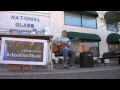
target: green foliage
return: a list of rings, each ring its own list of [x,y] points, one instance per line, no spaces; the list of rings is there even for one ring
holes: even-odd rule
[[[105,19],[107,24],[112,24],[120,22],[120,12],[116,11],[108,11],[110,12],[106,12],[106,14],[104,16]]]

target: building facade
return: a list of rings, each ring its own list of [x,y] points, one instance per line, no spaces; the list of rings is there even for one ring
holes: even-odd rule
[[[53,35],[56,36],[60,35],[61,31],[64,30],[75,32],[85,33],[90,34],[96,34],[100,36],[101,40],[99,43],[99,45],[96,43],[91,42],[93,41],[88,41],[88,43],[86,39],[85,43],[90,45],[93,44],[97,47],[98,47],[99,50],[95,51],[94,54],[98,53],[99,54],[94,56],[96,57],[104,55],[102,54],[109,51],[108,43],[107,42],[107,38],[110,33],[115,33],[111,31],[109,31],[107,30],[107,26],[104,19],[104,13],[105,15],[106,11],[98,11],[98,15],[99,14],[97,18],[96,16],[96,24],[97,24],[95,28],[91,29],[93,28],[88,28],[84,26],[82,28],[82,26],[66,25],[65,22],[65,12],[63,11],[54,11],[50,12],[50,17],[51,15],[50,19],[51,33],[55,34]],[[86,22],[88,18],[88,22],[89,21],[89,17],[86,17]],[[109,63],[109,61],[107,58],[106,63]],[[93,19],[93,23],[95,23],[94,21]],[[74,14],[73,16],[75,16]],[[72,18],[72,15],[71,16]],[[92,24],[92,21],[91,22]],[[69,22],[68,23],[69,25]],[[94,25],[93,26],[94,28]]]
[[[0,33],[9,33],[9,30],[13,30],[14,32],[18,30],[23,30],[28,33],[28,32],[34,30],[32,29],[37,29],[38,31],[45,28],[49,27],[49,34],[53,35],[55,37],[60,36],[62,30],[66,30],[69,32],[76,32],[82,35],[82,34],[87,35],[98,35],[100,38],[100,40],[94,40],[95,36],[94,38],[90,40],[89,37],[83,38],[79,38],[79,40],[75,41],[72,42],[77,44],[74,45],[80,44],[77,46],[84,44],[92,47],[92,52],[94,53],[94,57],[99,57],[103,55],[103,53],[108,52],[109,50],[109,45],[107,41],[108,36],[112,33],[117,33],[115,32],[109,31],[106,24],[104,18],[104,14],[108,11],[99,11],[95,12],[98,14],[92,13],[83,13],[79,12],[59,11],[4,11],[0,11],[0,20],[4,22],[2,23],[0,23],[0,29],[1,29]],[[109,61],[107,58],[106,63],[109,63]],[[118,48],[120,48],[120,46],[118,42],[118,47],[116,46]],[[74,48],[75,50],[75,47]],[[77,48],[76,49],[77,51]]]

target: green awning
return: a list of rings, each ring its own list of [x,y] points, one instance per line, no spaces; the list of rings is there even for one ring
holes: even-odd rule
[[[68,32],[68,36],[67,37],[71,39],[80,38],[78,39],[84,40],[88,40],[97,41],[101,41],[101,39],[99,35],[93,34],[82,33],[76,32]]]
[[[107,38],[107,42],[110,43],[119,43],[120,41],[120,34],[114,33],[110,34],[109,34]]]

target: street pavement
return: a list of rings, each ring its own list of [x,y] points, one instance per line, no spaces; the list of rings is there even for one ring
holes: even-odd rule
[[[36,67],[35,65],[32,70],[33,71],[8,71],[6,67],[1,67],[0,70],[0,79],[120,79],[120,66],[116,65],[110,66],[112,65],[105,65],[107,66],[99,65],[101,66],[96,67],[98,66],[83,68],[82,68],[78,66],[77,68],[73,69],[64,69],[60,66],[61,67],[55,67],[55,69],[53,70],[48,70],[47,67],[43,66]]]

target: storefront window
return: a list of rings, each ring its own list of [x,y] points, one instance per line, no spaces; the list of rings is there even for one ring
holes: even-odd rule
[[[42,32],[41,31],[37,31],[25,30],[20,30],[12,29],[6,30],[2,29],[1,31],[0,29],[0,34],[13,34],[26,35],[35,34],[39,35],[42,34]],[[43,34],[44,34],[45,33],[43,33]]]
[[[19,30],[11,29],[9,30],[0,30],[0,34],[30,34],[30,31],[26,30],[22,31],[24,30]]]
[[[109,51],[113,51],[120,50],[120,45],[118,44],[109,44]]]
[[[65,24],[68,25],[77,26],[81,26],[81,18],[79,14],[73,13],[65,12]]]
[[[111,45],[109,42],[108,47],[109,45],[109,51],[113,51],[120,50],[120,45],[118,44],[112,43]],[[118,63],[118,58],[110,58],[110,63]]]
[[[90,50],[93,54],[94,57],[98,57],[99,55],[99,43],[98,42],[88,41],[84,40],[83,43],[85,44],[83,45],[87,47],[85,48],[90,47],[91,47]]]
[[[81,27],[82,26],[83,27],[96,29],[97,28],[97,24],[96,17],[88,14],[83,14],[72,12],[64,12],[64,21],[65,25],[77,26]]]
[[[85,27],[96,29],[97,27],[96,22],[96,18],[95,17],[86,15],[82,15],[82,26]]]
[[[10,32],[10,30],[8,30],[0,29],[0,34],[9,34]]]
[[[99,57],[99,42],[96,42],[84,40],[85,41],[79,40],[71,40],[72,44],[70,48],[75,51],[76,51],[77,54],[80,55],[78,54],[84,51],[91,51],[92,52],[94,57]]]

